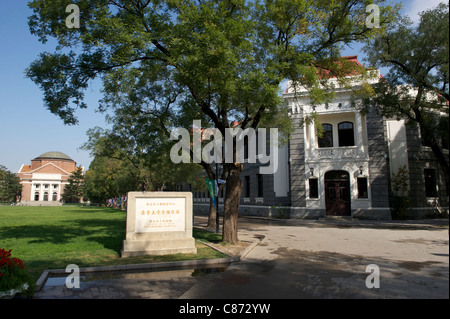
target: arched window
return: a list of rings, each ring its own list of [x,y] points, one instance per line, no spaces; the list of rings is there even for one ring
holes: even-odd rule
[[[323,130],[323,136],[318,138],[318,143],[319,147],[333,147],[333,136],[332,125],[330,124],[324,123],[326,124],[322,124]]]
[[[48,192],[44,192],[43,200],[46,201],[48,201],[49,197],[48,199],[49,195],[48,197]]]
[[[52,201],[57,201],[57,193],[55,192],[53,192],[52,199]]]
[[[35,192],[34,200],[37,201],[39,201],[39,192]]]
[[[339,145],[340,147],[345,146],[354,146],[354,136],[353,123],[351,122],[342,122],[338,124],[338,131]]]

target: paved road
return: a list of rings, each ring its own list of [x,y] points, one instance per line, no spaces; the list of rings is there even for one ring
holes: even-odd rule
[[[331,220],[313,221],[283,220],[277,221],[254,218],[239,218],[239,239],[252,241],[258,238],[264,238],[241,262],[232,264],[224,271],[196,277],[191,276],[192,271],[164,274],[167,277],[106,279],[86,283],[78,290],[57,286],[44,289],[36,296],[40,298],[133,298],[230,299],[273,298],[277,299],[340,298],[449,298],[449,243],[448,228],[442,228],[442,224],[448,225],[448,220],[407,222],[353,221],[337,221]],[[368,265],[378,265],[380,288],[367,289],[366,282],[367,277],[376,275],[365,271]],[[207,218],[199,216],[195,220],[195,225],[204,226]]]
[[[290,220],[274,222],[248,218],[240,220],[241,240],[264,236],[263,241],[247,255],[246,259],[229,267],[226,272],[202,279],[180,298],[347,298],[449,298],[449,241],[448,230],[436,225],[446,221],[429,221],[402,223],[394,222],[387,223],[371,221],[300,221]],[[367,288],[366,279],[371,274],[370,283],[374,283],[372,271],[366,273],[366,267],[373,264],[377,265],[380,273],[380,288]]]

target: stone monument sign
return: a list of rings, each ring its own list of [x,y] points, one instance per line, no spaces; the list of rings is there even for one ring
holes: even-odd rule
[[[128,192],[128,198],[126,232],[126,237],[123,243],[122,257],[146,255],[161,255],[181,253],[196,253],[195,239],[192,236],[192,221],[193,217],[192,192]]]

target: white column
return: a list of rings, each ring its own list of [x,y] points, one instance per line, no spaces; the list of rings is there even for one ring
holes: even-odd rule
[[[58,186],[57,195],[58,193],[57,198],[58,203],[61,199],[61,182],[58,183]]]
[[[364,150],[365,148],[363,143],[363,139],[362,122],[361,116],[360,112],[355,112],[355,136],[356,134],[355,144],[357,147],[357,154],[364,154]]]
[[[308,123],[309,143],[309,150],[310,158],[313,158],[314,156],[315,144],[315,132],[314,119],[312,118],[310,118],[310,122]]]

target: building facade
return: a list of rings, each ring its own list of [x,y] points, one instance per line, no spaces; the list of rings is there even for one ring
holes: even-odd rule
[[[333,102],[320,105],[312,105],[307,90],[288,88],[283,95],[289,106],[295,129],[290,145],[291,217],[302,218],[318,218],[328,216],[347,216],[376,219],[390,219],[388,148],[386,141],[384,120],[372,110],[365,114],[361,113],[352,106],[350,100],[353,86],[359,85],[353,82],[351,88],[340,86],[335,79],[330,79],[334,82],[336,95]],[[321,136],[316,133],[316,120],[324,127]],[[358,63],[356,57],[348,57]]]
[[[31,160],[31,164],[27,165],[23,164],[17,174],[20,179],[22,190],[21,200],[22,204],[52,204],[61,203],[65,185],[67,185],[69,177],[77,168],[76,162],[64,153],[52,151],[53,152],[47,152]]]
[[[405,217],[416,218],[448,214],[448,188],[430,148],[422,144],[418,127],[409,125],[403,120],[383,118],[373,109],[363,114],[351,106],[351,95],[353,90],[359,87],[361,82],[350,79],[350,86],[341,86],[336,79],[331,79],[335,88],[335,99],[331,103],[313,105],[306,89],[288,87],[283,96],[289,108],[289,114],[294,125],[294,130],[287,145],[280,147],[278,153],[278,170],[273,174],[259,174],[259,165],[245,163],[242,173],[243,190],[240,203],[240,214],[262,216],[300,218],[322,218],[330,216],[345,216],[363,219],[377,219],[388,220],[393,217],[393,211],[400,209]],[[209,211],[209,200],[207,192],[195,192],[194,203],[199,211]],[[393,185],[394,177],[401,169],[405,170],[407,176],[401,191],[396,191]],[[316,130],[315,121],[319,121],[323,130],[319,135]],[[374,76],[372,81],[376,81],[381,76],[378,70],[372,70]],[[345,57],[360,66],[356,56]],[[448,145],[443,151],[448,157]],[[399,198],[402,200],[399,208]]]

